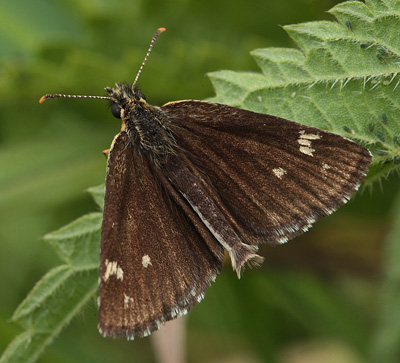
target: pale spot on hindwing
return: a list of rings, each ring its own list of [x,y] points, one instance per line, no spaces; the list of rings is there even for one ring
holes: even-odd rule
[[[286,170],[280,167],[278,168],[273,169],[273,173],[276,174],[274,175],[280,179],[282,179],[282,178],[287,172]]]
[[[106,270],[102,278],[104,282],[107,282],[110,277],[114,275],[116,275],[117,280],[123,280],[123,272],[122,268],[118,265],[117,261],[108,261],[108,259],[106,259],[105,262]]]
[[[150,265],[152,265],[150,258],[148,255],[144,255],[142,258],[142,264],[144,268],[146,268]]]
[[[321,136],[317,134],[307,134],[304,129],[298,132],[300,135],[298,140],[296,141],[300,144],[299,151],[302,153],[309,156],[313,157],[313,153],[315,152],[315,149],[311,148],[312,139],[313,140],[317,140],[321,138]]]
[[[322,165],[323,172],[324,171],[331,169],[331,168],[328,164],[324,163]]]
[[[133,305],[134,300],[133,298],[129,296],[124,293],[124,308],[127,309]]]

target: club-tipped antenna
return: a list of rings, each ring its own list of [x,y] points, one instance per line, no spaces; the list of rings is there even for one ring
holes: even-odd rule
[[[56,98],[80,98],[101,99],[112,100],[112,98],[108,96],[102,96],[80,95],[58,94],[46,94],[40,98],[39,102],[42,103],[47,100],[49,99]],[[141,65],[133,83],[133,89],[138,79],[147,60],[150,54],[154,44],[159,35],[167,29],[163,28],[158,28],[154,34],[150,43],[150,45],[146,55]]]
[[[162,27],[160,28],[158,28],[154,34],[150,43],[150,45],[146,55],[139,69],[132,86],[134,88],[140,75],[145,64],[151,52],[155,42],[159,35],[167,29]]]
[[[49,99],[56,98],[83,98],[100,99],[104,99],[111,100],[111,98],[107,96],[100,96],[82,95],[78,95],[60,94],[46,94],[40,98],[39,102],[42,103],[47,100]]]

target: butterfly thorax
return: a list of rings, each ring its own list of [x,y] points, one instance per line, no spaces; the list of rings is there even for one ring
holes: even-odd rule
[[[125,131],[128,135],[129,142],[133,145],[139,143],[141,149],[144,153],[148,152],[150,157],[161,163],[171,154],[173,154],[176,148],[176,143],[171,131],[171,121],[159,107],[148,104],[143,93],[136,89],[130,84],[123,84],[117,83],[117,89],[105,88],[113,100],[112,108],[117,105],[118,112],[122,122],[121,131]],[[112,109],[114,116],[118,117],[113,109]]]

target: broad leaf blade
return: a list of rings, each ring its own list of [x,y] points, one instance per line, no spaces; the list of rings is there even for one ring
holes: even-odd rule
[[[101,185],[89,188],[87,190],[100,208],[102,211],[104,208],[104,197],[105,191],[104,184]]]
[[[40,280],[13,314],[12,320],[21,326],[25,331],[13,340],[2,355],[1,362],[34,362],[40,355],[45,348],[83,307],[94,295],[97,290],[98,285],[97,281],[100,249],[100,236],[102,213],[91,213],[82,217],[52,233],[47,234],[45,238],[55,249],[59,255],[67,264],[52,269]],[[97,194],[102,194],[98,188],[93,188]]]
[[[77,269],[88,269],[97,268],[99,263],[100,247],[100,234],[102,217],[102,213],[96,212],[85,215],[78,219],[54,232],[48,234],[43,238],[52,245],[62,259]]]
[[[24,328],[25,332],[16,337],[9,345],[3,354],[1,362],[34,362],[40,355],[46,346],[51,343],[58,334],[94,295],[97,290],[97,269],[82,272],[73,270],[68,266],[61,266],[52,270],[47,274],[41,280],[16,311],[12,319]]]

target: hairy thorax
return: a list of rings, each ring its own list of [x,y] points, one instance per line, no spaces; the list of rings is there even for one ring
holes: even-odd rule
[[[136,90],[131,88],[131,85],[124,84],[115,89],[108,89],[120,108],[120,116],[122,120],[121,131],[127,132],[129,141],[132,145],[139,143],[140,150],[144,153],[148,153],[151,158],[160,163],[164,162],[168,157],[168,155],[174,154],[176,149],[176,143],[171,130],[171,120],[168,118],[160,107],[150,105],[146,101],[143,94]]]

